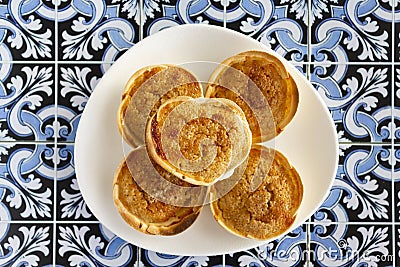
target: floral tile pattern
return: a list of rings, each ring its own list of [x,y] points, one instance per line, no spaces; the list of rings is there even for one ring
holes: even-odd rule
[[[57,136],[59,141],[75,141],[76,132],[80,119],[80,117],[91,94],[100,80],[104,73],[110,66],[110,64],[81,64],[77,65],[59,64],[58,74],[59,88],[58,95],[57,118],[59,128],[58,129]]]
[[[311,225],[310,234],[310,266],[393,266],[394,257],[392,247],[392,225],[358,225],[336,224],[327,225],[323,224]]]
[[[57,182],[56,186],[57,190],[57,211],[56,213],[58,221],[85,221],[98,220],[93,215],[87,206],[80,191],[75,173],[74,156],[74,145],[57,145]]]
[[[229,267],[242,266],[306,266],[307,260],[307,251],[306,247],[307,235],[307,225],[300,226],[284,237],[280,239],[250,250],[226,255],[225,258],[225,266]]]
[[[316,222],[323,222],[327,223],[336,222],[392,222],[392,216],[391,208],[392,204],[392,187],[390,157],[393,152],[390,146],[372,145],[341,145],[339,164],[335,180],[328,197],[314,215],[312,219]]]
[[[105,266],[126,267],[134,266],[137,262],[137,248],[116,236],[100,224],[95,223],[93,224],[57,224],[57,243],[56,248],[57,254],[56,262],[57,266]]]
[[[0,108],[0,128],[4,137],[1,141],[15,141],[28,140],[39,141],[54,140],[56,131],[55,126],[55,97],[54,82],[55,70],[53,65],[49,64],[40,64],[30,65],[22,64],[0,63],[0,95],[1,99]]]
[[[227,1],[207,0],[193,1],[183,0],[185,1],[170,0],[162,0],[158,1],[152,0],[143,0],[143,7],[142,21],[143,29],[143,36],[145,37],[155,33],[165,28],[185,24],[201,23],[222,26],[224,18],[224,9],[222,5]]]
[[[362,1],[328,0],[330,1],[312,0],[310,24],[311,28],[311,41],[312,61],[319,62],[324,62],[328,61],[344,63],[347,62],[390,62],[392,57],[390,48],[392,35],[392,10],[391,1],[380,0]]]
[[[283,56],[287,59],[296,62],[304,62],[308,60],[308,33],[307,28],[309,21],[307,1],[299,1],[271,0],[256,2],[245,0],[239,0],[237,1],[226,1],[226,26],[231,29],[238,31],[254,38]]]
[[[0,222],[0,266],[39,266],[48,267],[53,266],[52,261],[53,263],[53,228],[52,224],[34,223],[36,224],[18,223],[8,223]]]
[[[392,75],[390,66],[330,64],[312,64],[310,72],[311,74],[310,80],[324,101],[331,113],[337,128],[338,136],[340,142],[370,142],[377,143],[386,142],[389,144],[394,135],[394,128],[392,122],[391,100],[392,98]]]
[[[59,32],[58,31],[60,52],[58,54],[60,60],[90,60],[112,62],[139,40],[140,30],[138,18],[139,6],[134,4],[124,3],[124,1],[104,1],[98,0],[91,3],[87,3],[79,1],[72,1],[58,12]]]
[[[8,0],[0,2],[0,61],[29,60],[41,61],[48,60],[54,60],[55,56],[55,12],[54,8],[49,1],[38,0],[33,3],[33,1],[24,1],[19,4],[19,1]]]
[[[37,220],[48,221],[53,219],[54,200],[54,178],[55,174],[54,167],[55,163],[54,149],[53,145],[4,143],[0,145],[1,156],[0,161],[0,197],[1,201],[0,208],[0,221],[21,220]]]
[[[144,266],[149,267],[167,267],[190,266],[199,266],[216,267],[223,266],[223,255],[211,256],[189,256],[169,255],[143,249],[140,249],[140,260],[139,265],[140,267]]]
[[[393,0],[267,0],[263,1],[241,0],[82,0],[58,1],[32,0],[28,1],[0,0],[0,267],[19,266],[230,266],[400,266],[400,6],[400,2]],[[340,157],[335,181],[329,195],[316,213],[303,225],[282,238],[249,250],[226,255],[190,256],[168,255],[135,247],[116,236],[100,224],[85,204],[76,179],[74,160],[74,142],[81,115],[96,85],[113,62],[143,38],[166,28],[187,23],[206,23],[228,28],[249,36],[269,47],[293,63],[299,71],[309,79],[327,106],[336,125],[340,147]]]

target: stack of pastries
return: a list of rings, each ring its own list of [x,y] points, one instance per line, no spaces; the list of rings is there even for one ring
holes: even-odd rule
[[[298,87],[280,60],[271,54],[263,51],[246,51],[222,61],[211,75],[205,86],[187,69],[174,65],[153,65],[139,70],[133,74],[126,85],[118,113],[118,128],[124,140],[132,149],[116,171],[113,186],[114,202],[123,219],[135,229],[148,234],[161,235],[173,235],[183,232],[193,224],[203,208],[209,206],[217,222],[227,231],[242,237],[265,240],[278,236],[288,230],[295,220],[303,195],[303,186],[299,174],[282,153],[263,144],[280,134],[295,116],[299,100]]]

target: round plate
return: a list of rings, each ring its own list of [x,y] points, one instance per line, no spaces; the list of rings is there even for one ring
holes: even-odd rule
[[[267,242],[236,237],[225,230],[213,219],[209,206],[204,207],[197,221],[183,233],[170,237],[146,235],[131,228],[120,216],[114,205],[112,191],[114,173],[124,158],[123,147],[116,120],[118,107],[125,84],[135,71],[148,65],[165,63],[180,64],[197,61],[221,62],[228,57],[247,50],[264,50],[275,54],[260,43],[242,34],[220,27],[204,25],[183,25],[167,29],[146,38],[134,46],[115,62],[102,78],[90,98],[82,115],[76,136],[75,155],[76,174],[81,192],[89,208],[102,224],[126,241],[143,248],[168,254],[191,255],[210,255],[230,253],[251,248]],[[311,84],[296,68],[278,55],[298,85],[300,99],[296,115],[286,128],[274,141],[275,148],[285,155],[300,174],[304,188],[304,197],[295,222],[288,232],[302,224],[316,211],[328,194],[336,173],[338,157],[338,145],[335,127],[328,110]],[[208,73],[201,73],[197,76],[206,77],[214,70],[210,69]]]

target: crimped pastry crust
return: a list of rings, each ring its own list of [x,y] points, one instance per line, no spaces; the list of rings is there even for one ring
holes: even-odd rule
[[[293,118],[297,109],[299,98],[297,86],[293,79],[287,71],[283,63],[274,56],[266,52],[260,51],[247,51],[225,59],[210,77],[208,85],[206,89],[205,97],[218,98],[226,98],[235,102],[245,113],[251,129],[254,142],[260,142],[269,140],[279,134]],[[246,101],[241,97],[254,88],[258,88],[269,105],[270,109],[270,116],[264,112],[260,112],[263,116],[257,119],[254,114],[257,109],[261,110],[266,108],[255,94],[250,94]],[[261,133],[260,127],[269,130]],[[261,127],[260,122],[263,124]]]
[[[165,148],[163,148],[161,141],[162,137],[161,130],[163,128],[166,118],[173,109],[184,102],[194,100],[187,97],[178,97],[169,100],[164,103],[148,122],[146,129],[146,145],[150,156],[163,168],[184,180],[196,185],[209,185],[214,183],[224,175],[229,170],[239,165],[246,158],[251,146],[251,132],[245,119],[245,115],[235,103],[226,99],[218,99],[217,101],[221,102],[224,108],[218,107],[218,112],[210,117],[201,117],[190,121],[179,131],[173,132],[175,136],[168,136],[163,138],[179,139],[179,146],[180,152],[188,160],[194,161],[203,156],[200,152],[201,143],[206,138],[210,139],[216,146],[216,154],[213,162],[205,168],[199,171],[190,171],[179,168],[169,162],[165,154]],[[243,127],[243,131],[239,131],[236,127],[226,128],[218,122],[226,119],[230,123],[233,121],[240,122]],[[225,118],[232,117],[232,113],[238,118]],[[224,114],[224,112],[228,109],[229,113]],[[212,103],[208,106],[212,109]],[[231,148],[236,145],[238,148]],[[234,161],[240,160],[239,163]]]
[[[140,147],[129,154],[126,159],[122,162],[115,175],[113,185],[113,196],[115,205],[119,213],[126,222],[135,229],[147,234],[158,235],[174,235],[182,232],[192,225],[200,213],[202,206],[198,205],[191,207],[185,207],[170,205],[156,199],[141,188],[136,181],[148,186],[151,185],[155,191],[163,191],[171,195],[171,198],[181,198],[186,201],[193,201],[193,203],[202,203],[205,199],[207,192],[207,188],[202,188],[199,194],[190,196],[176,193],[173,188],[158,188],[160,184],[153,180],[147,180],[146,171],[137,168],[137,162],[143,162],[143,158],[146,154],[145,147]],[[193,187],[193,185],[179,179],[166,171],[154,163],[154,166],[160,175],[170,182],[181,187]]]
[[[302,200],[303,194],[303,186],[299,175],[295,169],[290,164],[283,154],[273,149],[256,145],[251,149],[248,160],[246,164],[244,174],[237,184],[225,195],[211,203],[211,209],[214,216],[217,221],[223,228],[236,235],[243,237],[264,240],[276,237],[285,232],[293,223]],[[259,162],[264,178],[256,189],[252,189],[253,174]],[[217,183],[211,188],[210,195],[210,199],[215,199],[219,189]]]
[[[128,81],[125,88],[119,108],[117,121],[119,130],[125,141],[133,147],[136,147],[144,144],[144,133],[146,124],[148,117],[153,115],[162,103],[171,98],[178,96],[184,95],[196,98],[203,96],[203,90],[201,85],[193,74],[187,70],[178,66],[165,64],[163,65],[156,65],[143,68],[134,73]]]

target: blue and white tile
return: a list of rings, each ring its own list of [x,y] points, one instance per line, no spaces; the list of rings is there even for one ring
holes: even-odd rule
[[[310,266],[387,266],[393,266],[392,225],[358,225],[336,224],[319,224],[315,225],[310,225]]]
[[[0,222],[0,266],[4,267],[13,266],[39,266],[48,267],[53,266],[53,225],[49,224],[37,223],[33,224],[29,223],[10,223]]]
[[[57,136],[59,141],[74,141],[75,139],[77,128],[83,111],[93,91],[103,75],[112,64],[103,63],[105,64],[77,64],[73,65],[67,64],[60,64],[58,74],[59,87],[58,98],[57,116],[58,126],[58,134]]]
[[[393,121],[394,123],[392,127],[393,127],[393,132],[394,143],[400,144],[400,67],[399,65],[395,65],[394,70],[394,76],[395,74],[394,81],[395,81],[394,88],[394,97],[393,95],[394,101],[394,106],[392,110],[393,117]]]
[[[290,233],[279,239],[253,249],[232,254],[225,254],[225,267],[248,266],[307,266],[307,251],[306,247],[307,237],[307,226],[304,225],[297,228]]]
[[[187,0],[163,0],[159,1],[153,0],[143,0],[143,13],[142,17],[143,31],[143,36],[146,37],[163,29],[183,24],[209,24],[223,26],[224,12],[223,7],[221,4],[226,2],[225,0],[221,1],[215,0],[201,0],[197,1]]]
[[[57,147],[57,187],[57,208],[56,215],[57,221],[95,221],[97,220],[88,207],[81,193],[75,172],[74,155],[74,146],[71,144],[66,145],[60,144]]]
[[[35,1],[8,0],[0,2],[0,61],[31,60],[39,61],[48,60],[53,60],[55,53],[55,34],[54,30],[55,26],[55,11],[50,1],[39,0]]]
[[[395,6],[394,9],[394,33],[394,44],[395,44],[393,48],[394,52],[394,61],[396,62],[400,62],[400,2],[394,0],[393,2]]]
[[[390,142],[394,135],[393,130],[391,105],[392,97],[392,70],[391,66],[383,65],[323,64],[318,65],[312,64],[310,72],[311,74],[310,80],[325,103],[330,111],[337,128],[338,136],[340,142],[371,142],[375,143]]]
[[[391,169],[393,153],[390,145],[341,145],[340,147],[340,154],[338,170],[333,185],[327,198],[313,217],[313,221],[326,223],[337,222],[388,222],[392,222],[392,180]]]
[[[89,2],[81,1],[69,1],[62,5],[58,12],[58,34],[59,60],[90,60],[112,62],[124,53],[128,49],[138,42],[140,34],[140,21],[139,17],[140,9],[138,0],[125,1],[117,0],[94,0]]]
[[[398,225],[396,225],[395,228],[395,248],[393,252],[393,256],[395,261],[395,264],[398,265],[400,264],[400,226]]]
[[[140,249],[140,258],[139,267],[168,267],[191,266],[218,267],[223,267],[223,255],[209,256],[188,256],[172,255],[164,254],[153,251],[142,249]]]
[[[282,1],[276,0],[258,1],[240,0],[236,1],[228,0],[229,1],[221,1],[226,4],[226,26],[231,29],[238,31],[254,38],[277,52],[289,60],[297,62],[303,62],[307,61],[308,51],[308,33],[307,29],[308,21],[308,8],[307,1]]]
[[[9,137],[5,141],[23,140],[42,141],[54,140],[55,136],[55,101],[54,68],[51,64],[40,64],[32,65],[20,64],[0,63],[0,130]]]
[[[383,0],[352,1],[336,0],[327,1],[319,0],[312,0],[311,15],[311,33],[312,53],[311,57],[312,61],[321,62],[327,62],[327,61],[344,63],[347,62],[390,62],[392,57],[392,49],[390,48],[392,41],[392,12],[391,1]]]
[[[54,205],[53,201],[54,197],[54,163],[55,159],[54,152],[54,145],[33,144],[0,143],[0,221],[31,220],[53,220],[53,215]]]
[[[137,262],[137,248],[118,237],[102,225],[97,223],[89,224],[70,224],[57,224],[57,242],[56,248],[57,253],[56,258],[56,266],[94,266],[127,267],[136,266]]]

